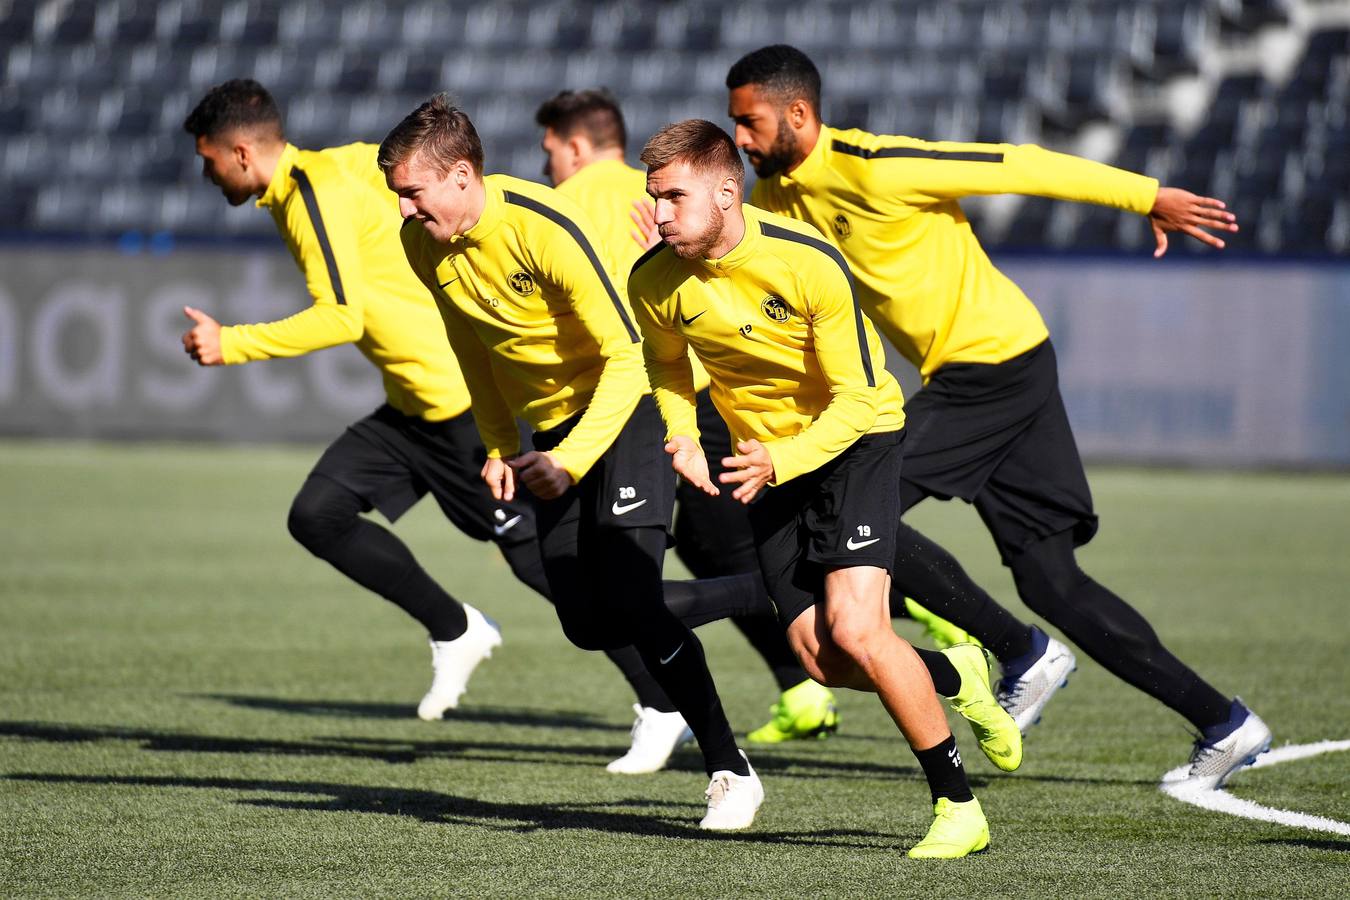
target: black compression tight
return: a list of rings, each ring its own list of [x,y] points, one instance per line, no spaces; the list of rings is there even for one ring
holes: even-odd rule
[[[360,515],[371,507],[363,498],[334,481],[321,475],[310,475],[293,501],[288,518],[288,528],[293,537],[314,555],[326,561],[352,580],[396,604],[425,627],[434,641],[453,640],[464,633],[467,623],[463,607],[426,573],[403,542],[386,529]]]
[[[955,558],[943,548],[901,521],[898,531],[890,601],[892,618],[900,617],[904,609],[904,597],[908,596],[926,608],[969,632],[977,638],[1000,660],[1013,659],[1031,650],[1029,626],[1021,622],[974,582]]]
[[[1065,531],[1035,543],[1011,559],[1010,565],[1019,594],[1028,607],[1054,625],[1107,670],[1176,711],[1199,729],[1226,721],[1232,703],[1164,648],[1148,620],[1123,600],[1088,576],[1077,565],[1071,531]]]
[[[595,529],[585,536],[585,559],[581,559],[576,535],[545,535],[543,542],[545,565],[560,622],[570,641],[585,649],[610,649],[631,643],[697,738],[709,772],[726,769],[743,775],[749,772],[739,753],[700,644],[692,631],[664,604],[661,564],[666,548],[666,533],[661,527],[618,529]]]

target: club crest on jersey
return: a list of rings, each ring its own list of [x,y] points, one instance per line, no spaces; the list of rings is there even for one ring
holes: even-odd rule
[[[843,213],[839,213],[832,219],[832,227],[837,236],[841,239],[847,239],[852,233],[852,226],[848,219]]]
[[[785,323],[791,315],[791,310],[782,298],[771,294],[762,301],[761,308],[765,315],[771,320],[778,323]]]
[[[523,270],[517,270],[510,275],[508,280],[513,290],[523,296],[528,296],[534,293],[536,286],[535,282],[531,275]]]

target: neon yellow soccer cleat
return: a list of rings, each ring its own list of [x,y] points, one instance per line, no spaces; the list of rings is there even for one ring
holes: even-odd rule
[[[912,619],[923,626],[927,635],[940,650],[962,643],[968,643],[983,646],[977,639],[953,623],[938,616],[925,608],[907,596],[904,601],[906,610]]]
[[[908,851],[907,855],[914,859],[955,859],[986,849],[989,843],[989,832],[987,822],[977,799],[961,803],[954,802],[948,798],[940,797],[934,807],[935,819],[923,840]]]
[[[1020,766],[1023,753],[1021,733],[1012,717],[998,703],[991,691],[988,659],[985,650],[972,644],[962,644],[940,651],[953,665],[961,679],[959,693],[947,699],[952,708],[969,722],[982,751],[995,766],[1004,771],[1012,772]]]
[[[762,744],[777,743],[798,739],[814,738],[823,739],[838,729],[839,717],[834,696],[828,688],[808,679],[783,692],[778,702],[769,708],[774,716],[769,722],[746,735],[749,742]]]

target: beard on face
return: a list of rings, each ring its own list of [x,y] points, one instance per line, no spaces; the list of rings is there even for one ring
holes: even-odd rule
[[[779,174],[787,169],[796,162],[796,150],[795,137],[784,116],[780,116],[774,142],[765,154],[747,155],[757,176],[763,178]]]
[[[703,228],[683,240],[669,243],[673,252],[682,259],[695,259],[705,255],[720,239],[724,224],[724,215],[722,209],[713,202]]]

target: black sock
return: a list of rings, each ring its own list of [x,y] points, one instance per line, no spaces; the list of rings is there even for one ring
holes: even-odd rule
[[[959,693],[961,680],[959,674],[947,657],[940,652],[915,647],[914,650],[927,669],[933,682],[936,693],[943,697],[952,697]]]
[[[929,786],[933,803],[943,796],[955,802],[966,802],[974,800],[954,737],[949,735],[944,741],[929,749],[913,751],[923,770]]]
[[[288,527],[292,535],[314,555],[326,561],[352,580],[396,604],[424,626],[434,641],[449,641],[460,637],[468,626],[463,607],[431,578],[417,562],[406,545],[390,532],[359,514],[370,507],[360,496],[324,476],[310,475],[293,501],[288,520]]]
[[[776,618],[736,616],[732,621],[768,665],[781,693],[809,679],[787,641],[783,628]]]
[[[605,651],[607,657],[621,672],[632,688],[640,705],[665,713],[676,711],[676,707],[647,668],[641,656],[634,647],[629,646],[614,650]]]
[[[708,774],[721,770],[729,770],[741,776],[749,775],[748,764],[740,754],[707,665],[701,644],[691,630],[683,628],[684,635],[677,640],[644,641],[639,650],[648,669],[684,716],[703,753]]]
[[[363,576],[348,573],[351,577],[395,603],[424,626],[432,640],[439,642],[452,641],[462,636],[467,629],[467,618],[463,605],[450,595],[414,561],[404,545],[389,532],[375,524],[362,519],[366,540],[373,543],[379,537],[388,537],[407,553],[411,565],[402,581],[384,588],[362,581]],[[347,565],[361,565],[360,560],[350,560]]]
[[[909,596],[934,613],[969,632],[979,640],[1000,660],[1009,659],[1029,652],[1030,627],[1021,622],[974,582],[956,559],[944,549],[902,521],[898,531],[890,605],[893,617],[904,608],[903,597]]]
[[[608,564],[598,579],[593,575],[591,581],[601,606],[595,611],[622,626],[650,673],[684,717],[700,746],[708,773],[727,769],[739,775],[749,775],[748,765],[740,754],[700,644],[690,628],[674,616],[661,597],[660,562],[666,550],[666,534],[663,528],[645,527],[626,529],[606,529],[596,534],[595,558]],[[730,583],[713,587],[708,594],[732,591],[732,584],[740,583],[740,593],[745,593],[747,580],[763,594],[762,580],[757,576],[713,580]],[[675,582],[671,584],[697,585],[701,582]],[[698,588],[688,588],[696,595]]]

